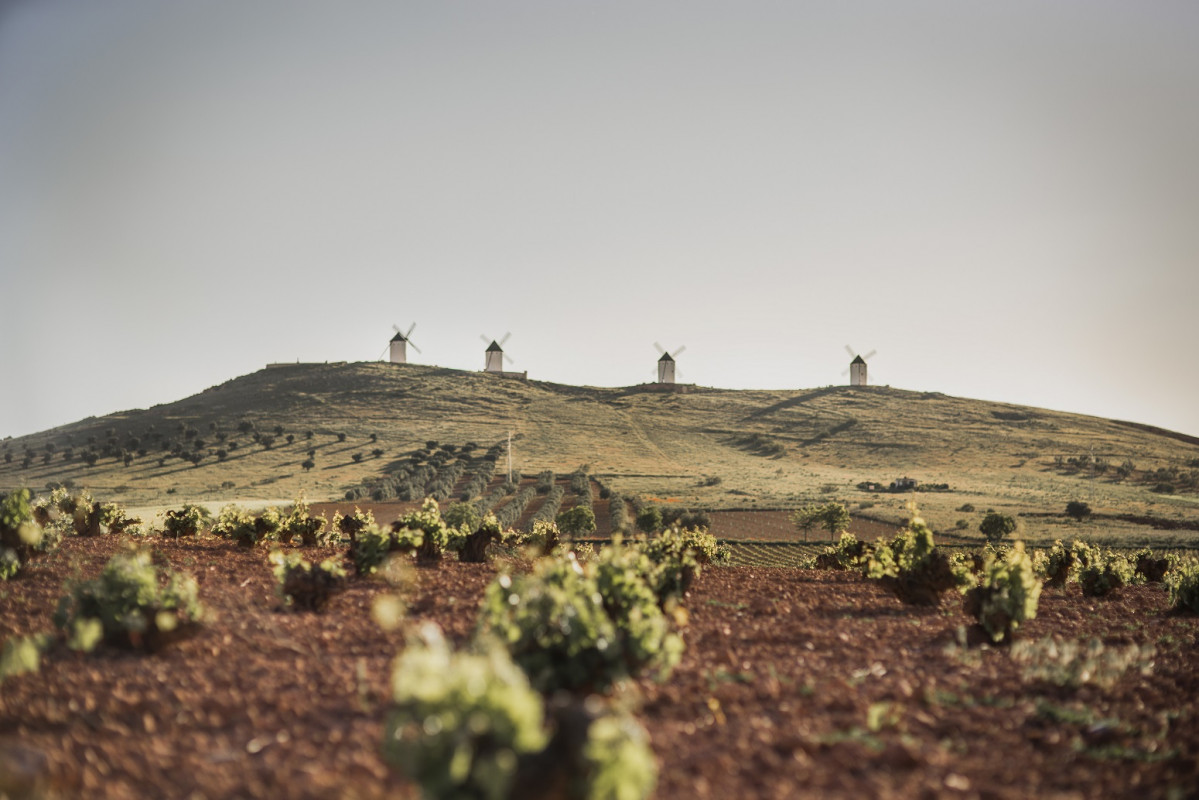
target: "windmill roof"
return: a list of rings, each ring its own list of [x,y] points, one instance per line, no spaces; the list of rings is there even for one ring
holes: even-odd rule
[[[486,348],[486,352],[503,352],[499,344],[494,340],[493,340],[490,345]]]
[[[660,358],[658,362],[671,362],[675,360],[668,352],[664,352]]]
[[[398,342],[408,341],[402,333],[397,331],[390,341],[395,342],[400,341]]]
[[[854,358],[851,364],[866,364],[866,361],[859,355]]]

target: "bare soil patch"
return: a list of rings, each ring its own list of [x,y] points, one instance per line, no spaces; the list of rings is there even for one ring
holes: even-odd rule
[[[796,527],[791,518],[793,511],[778,510],[770,511],[726,511],[710,511],[711,523],[710,531],[716,538],[739,540],[804,541],[804,536]],[[864,541],[873,541],[880,537],[891,538],[900,527],[860,517],[853,517],[848,531]],[[808,541],[813,543],[828,542],[829,538],[827,532],[820,529],[814,529],[809,533]]]
[[[1108,689],[1087,685],[1074,690],[1027,680],[1003,648],[963,651],[952,645],[955,629],[968,623],[956,600],[933,610],[912,610],[854,575],[744,567],[706,570],[687,597],[686,655],[667,682],[640,680],[641,712],[661,769],[658,797],[1039,797],[1192,796],[1199,783],[1199,669],[1196,654],[1199,619],[1169,614],[1161,587],[1127,587],[1111,600],[1084,599],[1076,588],[1043,594],[1040,615],[1023,630],[1025,637],[1099,638],[1111,644],[1152,644],[1158,649],[1150,674],[1127,673]],[[369,619],[373,598],[396,590],[381,582],[356,581],[320,615],[280,612],[264,550],[247,551],[217,540],[152,543],[160,561],[195,573],[211,617],[197,635],[152,656],[104,649],[87,656],[59,649],[48,655],[39,673],[8,679],[0,692],[0,757],[18,755],[38,764],[50,791],[64,797],[241,797],[358,798],[415,796],[411,787],[378,756],[391,658],[404,647],[402,632],[385,633]],[[68,577],[92,577],[122,544],[113,539],[70,539],[20,579],[0,586],[0,638],[52,629],[51,615]],[[411,622],[436,621],[459,643],[469,636],[483,589],[500,566],[447,562],[434,569],[413,568],[405,595]]]

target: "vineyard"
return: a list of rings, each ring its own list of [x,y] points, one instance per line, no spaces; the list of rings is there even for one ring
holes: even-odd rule
[[[919,518],[866,538],[880,523],[848,518],[837,544],[747,538],[725,543],[679,522],[732,526],[754,518],[660,507],[639,496],[622,496],[583,472],[500,477],[470,448],[431,448],[362,492],[386,485],[395,498],[248,510],[228,505],[215,517],[189,503],[145,522],[120,506],[60,490],[36,499],[21,491],[0,499],[0,641],[0,793],[7,796],[176,797],[703,797],[1119,796],[1184,797],[1199,781],[1199,673],[1193,664],[1199,629],[1199,564],[1190,552],[1117,551],[1076,540],[1026,552],[1022,541],[946,547]],[[593,525],[602,518],[652,529],[614,548]],[[442,500],[402,501],[413,481]],[[556,524],[586,523],[575,543]]]

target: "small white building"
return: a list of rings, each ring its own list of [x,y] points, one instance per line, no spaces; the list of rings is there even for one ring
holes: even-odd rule
[[[850,370],[851,386],[867,386],[867,362],[859,355],[853,359],[850,365]]]
[[[657,382],[661,384],[666,383],[672,384],[675,383],[675,370],[676,362],[669,352],[663,352],[658,361],[657,368],[658,377]]]
[[[493,339],[485,352],[485,372],[500,373],[504,372],[503,365],[504,353],[500,345]]]
[[[406,354],[407,348],[407,340],[403,333],[397,330],[396,334],[390,341],[390,352],[389,359],[390,363],[407,364]]]

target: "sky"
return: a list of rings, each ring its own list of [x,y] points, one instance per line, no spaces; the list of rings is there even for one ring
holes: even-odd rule
[[[680,381],[724,388],[800,389],[847,382],[848,346],[871,357],[872,383],[1119,418],[1199,435],[1199,370],[1194,369],[1199,285],[1199,7],[1193,0],[760,2],[445,2],[31,0],[0,5],[0,439],[182,398],[271,362],[379,360],[396,326],[415,325],[413,362],[482,370],[484,342],[511,333],[504,350],[534,380],[616,387],[654,380],[657,342],[679,355]]]

